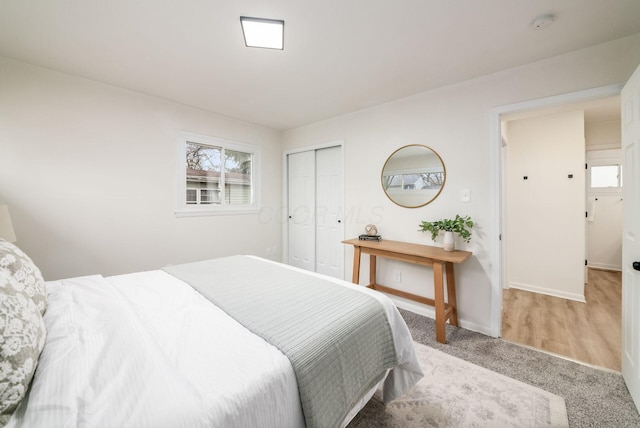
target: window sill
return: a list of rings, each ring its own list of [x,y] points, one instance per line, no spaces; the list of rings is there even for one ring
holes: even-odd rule
[[[182,217],[214,216],[227,215],[258,214],[259,214],[261,209],[253,206],[249,208],[239,208],[235,207],[223,208],[222,207],[214,209],[191,209],[187,208],[183,209],[179,209],[174,212],[175,216],[179,218]]]

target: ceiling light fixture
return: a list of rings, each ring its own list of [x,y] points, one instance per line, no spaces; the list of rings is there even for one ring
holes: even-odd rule
[[[257,18],[241,16],[240,20],[242,27],[246,47],[254,47],[283,50],[284,36],[284,21],[271,19]]]
[[[539,16],[533,21],[531,25],[534,30],[538,30],[543,29],[551,25],[554,21],[554,16],[550,14],[546,14],[548,15],[543,15]]]

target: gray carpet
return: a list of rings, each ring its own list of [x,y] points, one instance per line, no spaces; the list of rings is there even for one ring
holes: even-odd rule
[[[640,418],[620,374],[593,368],[477,333],[447,325],[447,344],[443,345],[435,341],[435,320],[404,310],[400,311],[411,331],[414,340],[456,357],[542,389],[565,398],[570,427],[640,427]]]

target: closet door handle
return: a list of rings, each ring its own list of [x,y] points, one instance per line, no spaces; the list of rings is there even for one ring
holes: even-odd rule
[[[633,269],[639,271],[640,271],[640,261],[634,261],[632,264]]]

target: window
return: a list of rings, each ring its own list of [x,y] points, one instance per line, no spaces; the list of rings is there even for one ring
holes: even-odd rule
[[[621,149],[608,149],[606,150],[591,150],[586,152],[587,171],[586,172],[586,182],[587,192],[591,195],[621,195],[623,183],[623,176],[622,153]]]
[[[591,167],[590,182],[590,186],[592,189],[599,188],[622,188],[622,165],[614,164],[616,165],[605,165],[593,166]]]
[[[256,180],[260,149],[256,146],[188,133],[182,133],[179,139],[179,169],[178,212],[190,215],[258,211],[258,196]]]

